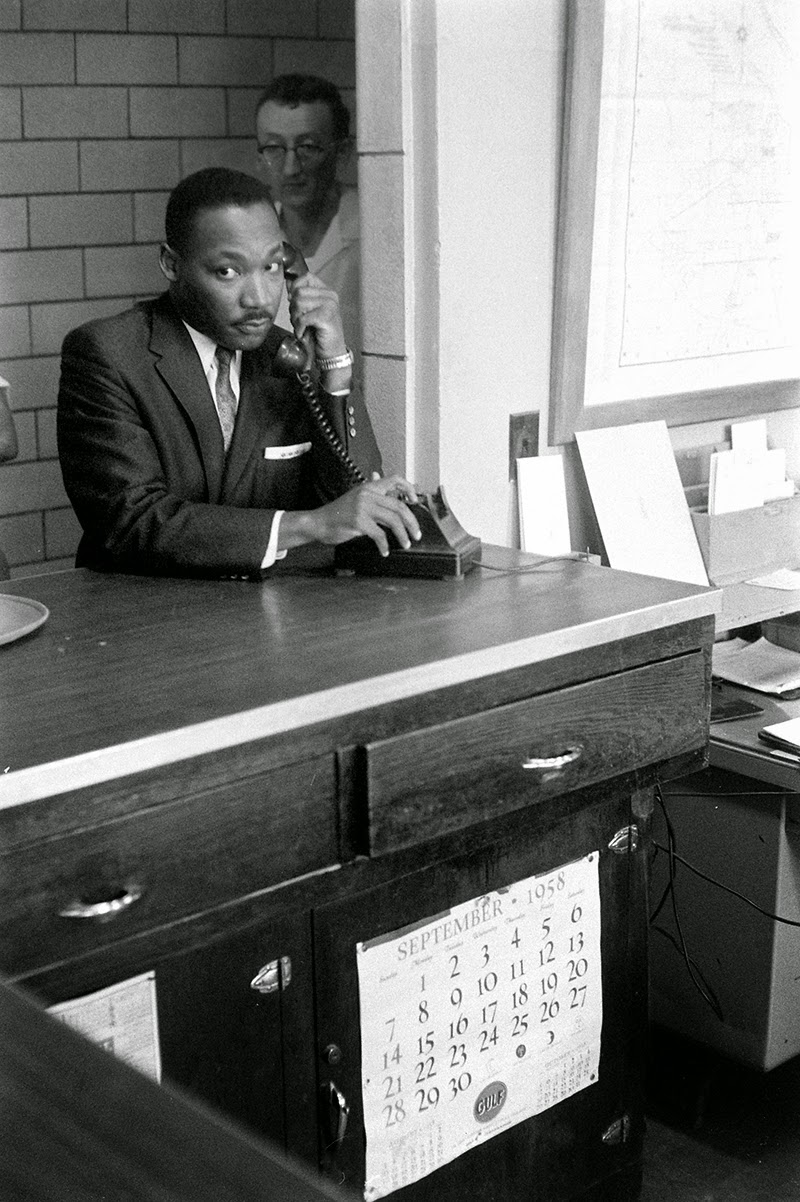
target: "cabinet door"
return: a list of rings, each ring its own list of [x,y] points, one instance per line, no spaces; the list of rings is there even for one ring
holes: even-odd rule
[[[329,1116],[320,1108],[321,1161],[335,1177],[363,1190],[365,1177],[365,1142],[356,944],[443,916],[455,906],[599,851],[600,947],[603,1018],[598,1077],[594,1083],[478,1144],[424,1177],[395,1191],[397,1199],[461,1202],[465,1197],[479,1197],[485,1202],[547,1198],[549,1202],[581,1195],[601,1197],[613,1178],[613,1198],[635,1197],[639,1186],[643,1122],[641,1074],[643,1060],[641,1035],[646,1016],[646,994],[644,989],[646,912],[637,882],[643,878],[645,852],[642,840],[635,851],[612,852],[608,843],[630,822],[630,798],[611,788],[588,795],[581,809],[564,797],[571,815],[556,822],[524,816],[511,824],[484,828],[482,845],[467,856],[418,871],[394,883],[315,911],[314,934],[319,1052],[322,1065],[321,1102],[332,1107]],[[334,1145],[337,1097],[349,1106],[349,1120],[342,1143]],[[407,1107],[415,1107],[415,1048],[403,1067],[412,1080],[404,1085]],[[542,989],[543,969],[528,964],[531,1001]],[[530,1006],[530,1023],[541,1021],[538,1005]],[[445,1052],[443,1084],[449,1075]],[[406,1051],[415,1038],[407,1031]]]
[[[103,953],[27,978],[23,984],[46,1005],[90,994],[147,971],[154,970],[163,1080],[190,1090],[193,1095],[278,1144],[316,1161],[315,1094],[310,922],[308,914],[298,913],[253,922],[251,912],[247,926],[236,929],[234,914],[225,914],[226,931],[214,930],[213,914],[205,916],[201,934],[187,924],[184,949],[155,953],[159,932],[143,938],[133,957],[129,945],[107,948]],[[260,993],[250,983],[273,961],[283,962],[277,989]]]
[[[295,1064],[295,1051],[303,1052],[310,1063],[313,1044],[308,916],[294,915],[264,924],[168,958],[155,969],[163,1076],[282,1146],[297,1143],[298,1122],[291,1117],[300,1109],[304,1115],[313,1114],[313,1081],[304,1083],[302,1065]],[[261,974],[263,988],[275,987],[265,993],[251,984]],[[313,1134],[298,1136],[313,1147]]]

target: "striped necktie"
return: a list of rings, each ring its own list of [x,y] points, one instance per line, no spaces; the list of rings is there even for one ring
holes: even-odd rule
[[[225,453],[229,449],[233,433],[238,403],[231,384],[230,375],[230,364],[234,352],[222,346],[217,346],[215,356],[218,366],[215,387],[215,394],[220,423],[222,429]]]

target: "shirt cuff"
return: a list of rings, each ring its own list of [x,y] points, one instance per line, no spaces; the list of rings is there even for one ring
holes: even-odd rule
[[[269,568],[275,564],[276,560],[285,558],[287,551],[278,551],[278,542],[281,519],[285,511],[281,510],[277,510],[274,515],[271,527],[271,530],[266,552],[260,566],[262,570]]]

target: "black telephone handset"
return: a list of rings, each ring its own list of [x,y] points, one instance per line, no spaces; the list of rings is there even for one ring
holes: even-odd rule
[[[481,550],[480,540],[464,531],[453,514],[441,487],[433,493],[421,495],[418,502],[409,505],[416,517],[422,533],[421,540],[405,550],[389,531],[390,555],[381,557],[374,542],[368,536],[358,537],[336,547],[334,562],[336,569],[371,575],[430,577],[460,577],[478,562]],[[353,485],[366,482],[366,476],[350,457],[323,410],[309,369],[309,351],[299,339],[288,335],[282,340],[275,357],[275,366],[287,374],[295,375],[322,435],[345,468]],[[301,253],[284,241],[283,261],[285,278],[291,282],[307,272],[308,268]]]
[[[319,429],[331,449],[344,467],[352,485],[364,483],[367,478],[350,457],[322,408],[314,381],[309,370],[309,351],[302,341],[288,334],[279,345],[275,358],[275,366],[279,371],[296,376],[304,396]],[[285,279],[292,281],[309,271],[301,253],[288,243],[284,242],[283,258]]]

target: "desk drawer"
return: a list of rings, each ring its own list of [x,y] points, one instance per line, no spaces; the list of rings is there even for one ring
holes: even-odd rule
[[[245,780],[73,834],[24,847],[0,857],[0,970],[15,974],[72,957],[336,862],[338,854],[334,758],[327,756]]]
[[[704,659],[699,652],[533,698],[365,747],[371,853],[378,854],[420,842],[572,790],[578,789],[703,746],[708,740],[708,689]]]

